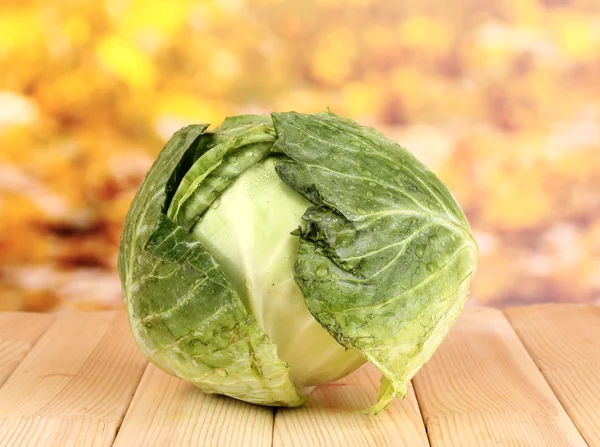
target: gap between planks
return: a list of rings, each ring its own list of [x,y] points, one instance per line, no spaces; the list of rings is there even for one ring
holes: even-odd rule
[[[121,312],[105,312],[85,313],[58,314],[54,321],[0,389],[0,446],[69,446],[73,445],[90,446],[110,446],[147,363],[138,351],[129,332],[126,315]]]
[[[21,362],[41,335],[45,332],[54,319],[54,315],[22,312],[16,312],[12,313],[0,313],[0,387]]]
[[[351,376],[319,387],[311,394],[309,402],[305,406],[295,409],[278,409],[275,415],[273,445],[278,447],[289,446],[380,446],[428,446],[427,436],[412,385],[405,399],[394,399],[389,408],[375,417],[363,414],[362,411],[376,402],[381,374],[371,365],[366,365]]]
[[[467,308],[431,360],[422,369],[413,380],[430,441],[432,446],[564,446],[586,446],[584,441],[501,311],[487,308]]]
[[[598,385],[600,374],[600,307],[596,305],[576,304],[563,304],[559,305],[540,305],[506,309],[505,313],[542,373],[582,435],[589,445],[600,445],[600,389]]]
[[[126,447],[147,446],[173,447],[202,445],[227,446],[247,445],[258,446],[270,445],[273,416],[272,409],[253,405],[226,397],[206,394],[192,384],[167,374],[150,364],[147,368],[132,401],[115,441],[114,446]]]

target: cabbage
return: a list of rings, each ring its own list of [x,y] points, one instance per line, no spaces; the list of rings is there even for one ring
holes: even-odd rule
[[[395,396],[405,397],[409,381],[439,345],[463,307],[477,263],[478,250],[462,210],[440,180],[407,151],[374,130],[328,112],[312,115],[291,112],[227,118],[219,128],[207,133],[207,125],[192,125],[178,131],[169,141],[146,176],[132,204],[124,226],[119,257],[119,271],[133,335],[145,356],[162,370],[191,382],[207,393],[218,393],[256,404],[293,407],[304,403],[314,386],[343,377],[369,361],[383,373],[378,400],[369,411],[374,414],[386,408]]]

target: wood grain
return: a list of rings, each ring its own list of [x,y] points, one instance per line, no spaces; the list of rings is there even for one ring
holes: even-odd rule
[[[502,313],[497,310],[478,308],[468,308],[431,360],[417,375],[413,381],[426,425],[430,442],[432,446],[563,446],[585,446],[585,443]]]
[[[99,312],[95,313],[74,313],[59,315],[49,328],[0,390],[0,446],[110,446],[146,365],[129,332],[126,314],[119,312]]]
[[[412,388],[406,400],[394,402],[388,410],[376,417],[365,416],[359,411],[375,403],[380,373],[369,366],[340,381],[315,389],[307,406],[294,410],[259,407],[223,397],[205,395],[192,385],[161,372],[142,358],[128,329],[125,312],[103,312],[47,315],[0,312],[0,446],[110,446],[114,440],[117,447],[142,446],[242,445],[259,446],[381,446],[386,445],[431,446],[579,446],[600,444],[600,306],[553,305],[508,309],[506,313],[518,333],[499,310],[468,308],[439,350],[413,381],[418,401]]]
[[[591,445],[600,445],[600,307],[591,305],[565,304],[553,304],[507,309],[506,313],[509,320],[548,382],[584,438]]]
[[[18,312],[12,313],[0,313],[0,386],[4,383],[9,376],[19,364],[30,350],[33,345],[53,321],[53,316],[45,314]]]
[[[273,418],[273,409],[256,406],[226,397],[205,394],[195,386],[165,373],[153,366],[149,365],[137,390],[114,445],[116,447],[156,446],[167,447],[202,446],[270,446],[272,440]]]
[[[332,383],[318,387],[311,395],[309,403],[299,409],[277,409],[275,417],[273,446],[403,446],[428,446],[427,437],[412,386],[406,399],[394,401],[386,412],[381,413],[375,417],[362,414],[361,410],[369,407],[376,402],[380,374],[370,364],[348,377]]]

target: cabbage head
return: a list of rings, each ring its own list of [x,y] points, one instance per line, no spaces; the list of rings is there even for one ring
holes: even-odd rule
[[[434,352],[462,310],[477,263],[478,249],[462,210],[439,179],[406,150],[374,130],[328,112],[314,115],[289,112],[265,116],[247,115],[227,118],[220,127],[207,132],[208,125],[191,125],[176,132],[148,172],[132,204],[124,226],[119,257],[119,271],[133,335],[144,355],[160,369],[193,383],[207,393],[218,393],[255,404],[294,407],[304,403],[314,386],[343,377],[369,361],[383,373],[377,402],[369,411],[375,414],[388,406],[394,396],[405,397],[410,380]]]

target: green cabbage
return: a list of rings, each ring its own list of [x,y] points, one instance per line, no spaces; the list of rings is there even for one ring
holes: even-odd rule
[[[375,414],[388,406],[394,396],[405,397],[410,379],[432,355],[462,310],[477,263],[478,251],[465,216],[445,186],[411,154],[376,131],[330,113],[309,115],[292,112],[230,118],[210,133],[205,125],[192,125],[178,131],[167,144],[148,173],[131,206],[124,226],[119,257],[119,271],[133,335],[146,357],[163,370],[193,383],[206,392],[222,394],[261,405],[298,406],[305,402],[313,386],[345,376],[368,360],[383,373],[378,401],[369,411]]]

